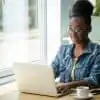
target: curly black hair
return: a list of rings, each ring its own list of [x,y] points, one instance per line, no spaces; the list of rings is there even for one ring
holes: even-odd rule
[[[92,4],[87,0],[77,0],[73,5],[70,13],[70,17],[76,17],[74,16],[79,17],[81,16],[84,17],[85,20],[88,25],[91,25],[91,16],[93,12],[93,8],[94,8]]]

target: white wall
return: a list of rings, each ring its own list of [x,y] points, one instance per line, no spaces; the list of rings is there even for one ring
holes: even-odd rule
[[[90,39],[95,42],[99,42],[100,44],[100,15],[99,17],[93,16],[92,19],[92,32],[90,34]]]
[[[61,37],[61,41],[63,37],[69,36],[67,34],[67,28],[69,24],[69,10],[72,5],[74,2],[74,0],[61,0],[61,36],[62,38]]]

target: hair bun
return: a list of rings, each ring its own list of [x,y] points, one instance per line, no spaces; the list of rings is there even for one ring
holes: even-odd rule
[[[72,16],[76,16],[74,15],[79,16],[77,15],[84,16],[91,16],[93,12],[93,5],[87,0],[77,0],[74,4],[72,8],[71,15]]]

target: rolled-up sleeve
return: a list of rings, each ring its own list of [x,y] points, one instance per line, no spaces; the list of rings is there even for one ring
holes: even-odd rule
[[[55,78],[59,76],[60,72],[59,73],[60,61],[60,57],[61,53],[60,55],[62,47],[63,46],[60,46],[59,50],[56,55],[53,61],[52,62],[51,66],[52,66],[54,73]]]
[[[59,70],[60,64],[59,57],[59,53],[57,53],[57,54],[51,65],[53,69],[55,78],[59,76]]]
[[[100,55],[99,53],[96,57],[96,58],[93,65],[92,66],[91,71],[89,77],[83,79],[89,82],[88,83],[89,85],[100,86]]]
[[[58,52],[57,53],[54,59],[55,60],[53,60],[51,65],[54,71],[54,75],[56,79],[60,74],[60,68],[61,60],[62,60],[64,55],[65,47],[64,45],[61,45]]]

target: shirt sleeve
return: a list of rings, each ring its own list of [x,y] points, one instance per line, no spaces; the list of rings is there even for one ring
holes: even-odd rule
[[[57,53],[54,59],[55,60],[53,60],[51,65],[54,71],[54,75],[56,79],[60,74],[60,64],[64,51],[64,47],[65,46],[61,45],[58,52]]]
[[[89,77],[88,77],[83,80],[87,80],[90,86],[92,85],[96,86],[100,86],[100,54],[97,55],[91,70]]]

